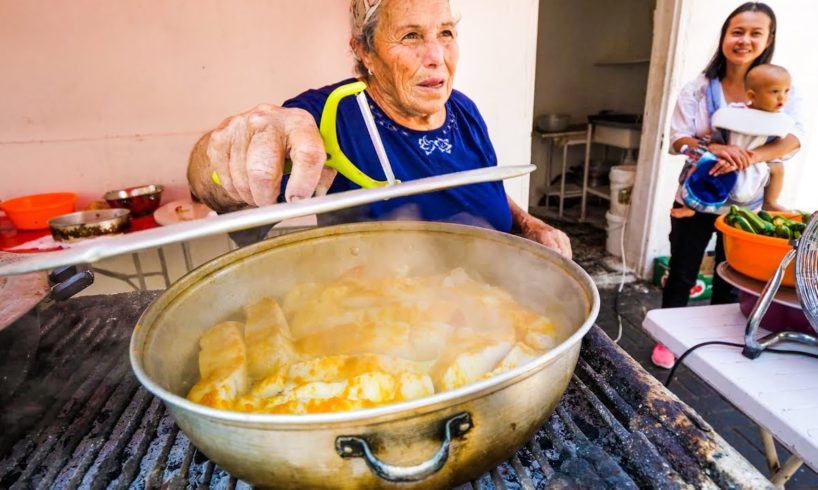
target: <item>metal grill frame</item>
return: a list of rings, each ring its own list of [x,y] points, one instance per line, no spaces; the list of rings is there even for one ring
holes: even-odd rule
[[[30,410],[15,426],[6,418],[0,420],[0,488],[250,488],[201,454],[178,428],[162,403],[140,386],[128,367],[128,339],[137,318],[157,292],[137,292],[118,295],[75,298],[48,310],[41,328],[42,337],[36,366],[24,392],[4,407],[3,418],[10,411]],[[459,489],[622,488],[772,488],[771,484],[692,410],[643,369],[595,326],[583,340],[582,352],[573,379],[553,415],[512,458],[475,480],[462,484]],[[50,384],[54,391],[38,391],[37,386]]]

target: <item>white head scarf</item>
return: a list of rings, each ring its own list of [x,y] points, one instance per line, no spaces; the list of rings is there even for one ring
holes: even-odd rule
[[[359,38],[362,36],[364,27],[382,4],[384,0],[351,0],[350,5],[350,14],[353,37]]]

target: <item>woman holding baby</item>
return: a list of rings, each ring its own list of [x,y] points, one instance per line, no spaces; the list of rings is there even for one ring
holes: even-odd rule
[[[703,72],[684,86],[679,96],[671,121],[670,139],[672,152],[680,153],[685,146],[709,151],[719,158],[711,171],[712,175],[751,171],[760,172],[769,182],[763,196],[765,207],[776,209],[783,178],[780,163],[776,166],[775,161],[792,154],[799,149],[804,130],[799,113],[800,106],[797,94],[790,87],[789,74],[779,67],[759,66],[771,64],[775,46],[776,16],[769,6],[760,2],[747,2],[735,9],[723,23],[717,51]],[[687,306],[690,289],[694,286],[705,251],[713,233],[717,233],[715,264],[726,260],[721,236],[713,225],[720,212],[705,212],[688,209],[684,204],[680,187],[673,204],[670,238],[671,251],[670,270],[663,292],[662,307]],[[789,115],[793,122],[788,133],[750,149],[713,128],[711,118],[715,111],[736,104],[748,105],[747,111],[781,112]],[[733,288],[716,274],[713,279],[712,305],[735,302]],[[650,358],[658,367],[671,368],[675,361],[673,354],[658,343]],[[748,72],[755,71],[749,79],[748,87]]]

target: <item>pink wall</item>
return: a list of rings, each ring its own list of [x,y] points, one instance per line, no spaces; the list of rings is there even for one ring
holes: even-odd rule
[[[352,62],[348,52],[347,0],[28,0],[0,2],[0,156],[0,200],[28,193],[69,190],[82,194],[82,203],[99,198],[106,190],[147,183],[160,183],[169,188],[165,200],[187,195],[185,170],[190,149],[200,135],[218,124],[223,118],[265,102],[279,103],[305,89],[336,81],[351,74]],[[452,0],[453,9],[461,15],[461,60],[456,86],[478,102],[487,121],[501,164],[530,163],[530,135],[536,41],[537,0],[515,0],[512,5],[494,0]],[[512,196],[520,203],[527,202],[528,180],[520,178],[506,184]]]
[[[33,192],[72,190],[80,193],[85,200],[98,199],[105,190],[144,183],[166,183],[169,198],[186,195],[185,169],[188,152],[199,135],[230,114],[246,110],[263,101],[278,102],[306,88],[349,75],[351,64],[346,48],[347,35],[345,2],[324,0],[227,2],[214,0],[161,2],[131,0],[111,2],[101,0],[0,2],[0,44],[4,49],[0,70],[0,164],[8,178],[0,179],[0,199]],[[306,12],[321,12],[307,18]]]

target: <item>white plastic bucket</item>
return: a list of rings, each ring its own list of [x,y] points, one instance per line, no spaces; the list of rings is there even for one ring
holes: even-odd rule
[[[635,177],[636,165],[617,165],[612,167],[609,173],[611,198],[610,196],[610,212],[618,216],[623,217],[627,217],[630,201],[631,191],[634,184]]]
[[[626,220],[626,218],[621,216],[616,215],[610,212],[606,212],[607,232],[606,249],[608,253],[617,257],[622,257],[623,241],[623,236]]]

